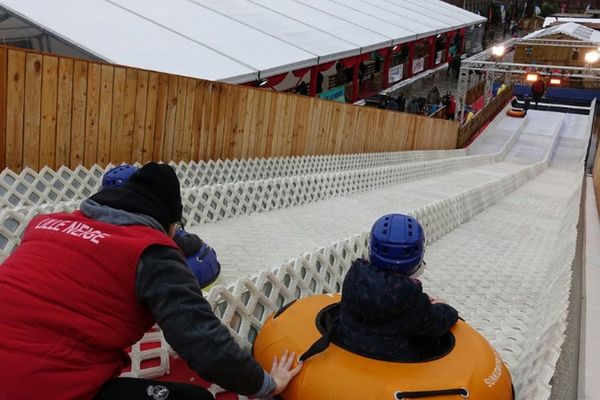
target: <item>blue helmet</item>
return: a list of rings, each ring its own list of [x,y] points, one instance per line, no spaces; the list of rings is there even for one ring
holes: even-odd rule
[[[221,269],[215,250],[202,241],[200,249],[193,254],[185,257],[187,267],[189,267],[196,278],[201,288],[205,288],[214,282],[219,276]],[[181,228],[176,231],[176,236],[183,236],[189,234]]]
[[[111,169],[105,173],[102,179],[102,189],[110,187],[120,187],[125,184],[130,177],[138,170],[138,167],[133,166],[128,164],[123,164],[123,165],[115,167]]]
[[[370,263],[379,268],[396,272],[408,276],[413,275],[419,271],[423,263],[425,237],[423,229],[417,220],[410,216],[401,214],[388,214],[378,219],[372,227],[370,239]]]

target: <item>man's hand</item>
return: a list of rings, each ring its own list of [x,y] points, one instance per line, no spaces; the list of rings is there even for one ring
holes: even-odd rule
[[[274,355],[272,367],[270,373],[276,384],[275,388],[271,395],[274,396],[284,391],[291,380],[294,377],[301,371],[303,365],[301,361],[293,369],[292,367],[295,357],[295,352],[288,354],[288,350],[285,350],[282,356],[278,360],[278,357]]]

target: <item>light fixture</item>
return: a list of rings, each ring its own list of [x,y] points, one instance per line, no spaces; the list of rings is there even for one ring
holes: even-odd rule
[[[550,80],[550,84],[552,85],[559,86],[561,85],[561,79],[559,78],[551,78]]]
[[[585,54],[585,62],[589,64],[592,64],[597,62],[600,58],[600,53],[597,51],[590,51]]]
[[[535,82],[539,79],[539,75],[535,73],[528,73],[526,77],[526,80],[529,82]]]
[[[492,54],[496,57],[501,57],[505,54],[506,50],[505,46],[501,45],[497,45],[499,46],[493,46],[492,49]]]
[[[393,45],[392,51],[395,52],[399,50],[400,46],[401,45],[395,45],[394,47]]]
[[[258,80],[257,78],[256,85],[257,87],[261,87],[265,86],[268,82],[268,80],[267,79],[263,79],[259,78]]]

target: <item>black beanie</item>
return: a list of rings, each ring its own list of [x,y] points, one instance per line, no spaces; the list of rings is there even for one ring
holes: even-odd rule
[[[135,172],[122,187],[110,187],[102,190],[89,198],[102,205],[131,212],[145,214],[155,219],[167,232],[170,224],[179,222],[182,217],[182,206],[179,181],[174,170],[169,165],[150,162]]]
[[[161,205],[165,207],[168,215],[168,223],[170,224],[179,222],[182,217],[182,203],[179,180],[173,168],[166,164],[161,164],[154,162],[149,162],[132,175],[122,188],[131,190],[146,197],[157,206]]]

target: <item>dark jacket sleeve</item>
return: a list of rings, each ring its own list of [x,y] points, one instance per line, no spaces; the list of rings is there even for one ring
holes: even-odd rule
[[[452,326],[455,325],[458,319],[458,312],[452,307],[446,304],[432,304],[428,295],[419,290],[419,293],[415,297],[414,309],[409,313],[414,317],[410,324],[407,324],[409,331],[405,333],[411,336],[430,337],[440,337],[447,333]]]
[[[173,239],[179,248],[184,254],[186,256],[190,256],[194,254],[199,251],[203,243],[199,236],[195,234],[189,233],[184,231],[176,235]]]
[[[203,296],[194,276],[184,263],[179,252],[174,249],[162,246],[154,246],[144,252],[138,267],[136,286],[138,299],[150,309],[164,333],[166,339],[173,348],[188,364],[195,371],[204,378],[221,386],[226,389],[245,395],[255,395],[261,388],[265,379],[265,372],[249,353],[240,348],[227,329],[216,316]]]

